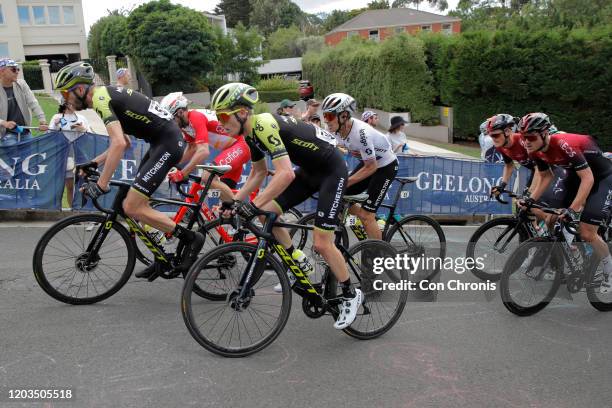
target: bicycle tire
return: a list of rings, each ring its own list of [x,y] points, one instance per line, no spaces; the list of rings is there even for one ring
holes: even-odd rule
[[[349,336],[362,340],[369,340],[381,336],[393,327],[403,312],[408,298],[408,290],[388,291],[383,292],[374,290],[374,276],[369,264],[361,268],[361,277],[354,276],[358,272],[349,266],[349,271],[352,280],[357,288],[361,289],[364,297],[364,302],[355,320],[350,326],[343,330]],[[395,247],[386,241],[368,239],[358,242],[347,250],[351,258],[355,259],[361,252],[363,261],[364,252],[368,252],[374,255],[385,257],[395,257],[398,253]],[[397,283],[401,281],[408,281],[409,277],[407,270],[399,268],[393,271],[389,271],[385,274],[377,275],[376,279]],[[330,272],[327,279],[328,292],[339,291],[336,278]],[[384,319],[380,315],[374,319],[374,312],[384,312],[393,307]],[[365,306],[369,308],[369,315],[365,310]],[[333,317],[337,319],[337,313],[333,313]],[[393,300],[393,295],[397,295],[397,299]]]
[[[33,258],[33,269],[36,280],[41,287],[48,295],[61,302],[76,305],[93,304],[108,298],[114,294],[126,284],[130,277],[135,265],[135,251],[130,234],[124,226],[118,222],[114,222],[107,237],[102,244],[100,254],[109,250],[115,241],[105,249],[104,245],[109,242],[109,237],[112,232],[116,232],[126,248],[126,259],[124,271],[116,271],[113,266],[119,267],[122,265],[105,265],[110,268],[106,271],[99,268],[102,264],[98,260],[90,271],[79,270],[77,264],[78,258],[84,256],[87,245],[86,237],[90,231],[89,240],[94,236],[99,226],[90,229],[86,224],[94,224],[103,225],[107,218],[100,214],[83,214],[71,216],[59,221],[48,229],[36,245]],[[89,296],[90,282],[93,291],[95,290],[94,279],[99,277],[93,272],[99,269],[109,276],[107,272],[113,276],[113,272],[119,272],[119,276],[107,290],[94,296]],[[68,255],[65,259],[70,266],[56,271],[49,271],[44,262],[45,257],[59,256],[50,253],[53,248],[64,255]],[[81,285],[74,296],[60,291],[61,286],[68,282],[68,290],[74,287],[73,282],[78,273],[82,273],[81,284],[87,275],[86,297],[78,297]],[[58,235],[72,226],[84,227],[82,236],[77,232],[77,240],[71,238],[67,244],[59,241]],[[60,282],[60,287],[56,287],[52,284],[62,277],[51,279],[51,274],[74,267],[73,277],[69,283],[67,278]],[[55,238],[62,245],[62,249],[55,248],[49,243]],[[74,243],[77,247],[77,253],[73,255],[69,251]],[[113,259],[119,258],[116,254],[118,250],[113,250]],[[61,259],[51,262],[56,263],[62,261]]]
[[[181,308],[184,321],[190,334],[199,344],[212,353],[226,357],[244,357],[262,350],[273,342],[282,331],[289,317],[291,306],[291,291],[285,269],[267,250],[264,255],[272,270],[266,269],[253,285],[253,299],[257,298],[258,293],[263,295],[266,299],[281,296],[279,316],[270,328],[259,340],[246,346],[242,346],[242,338],[239,334],[240,346],[219,345],[221,338],[225,335],[225,331],[221,333],[217,340],[213,340],[215,327],[227,309],[238,316],[242,313],[232,308],[231,295],[228,295],[224,302],[217,302],[207,303],[205,299],[200,301],[199,305],[194,305],[192,294],[194,286],[203,271],[215,268],[208,266],[214,261],[233,252],[240,252],[241,255],[232,255],[236,257],[244,257],[246,253],[253,257],[257,251],[257,245],[240,242],[222,244],[198,259],[190,269],[183,287],[181,299]],[[203,313],[193,310],[210,305],[215,308],[212,312],[221,310],[218,319],[213,327],[206,334],[201,331],[208,331],[202,327],[213,317],[202,323],[196,321],[196,316],[202,316],[211,312]],[[279,279],[263,287],[257,287],[261,283],[266,283],[267,278],[274,275]],[[252,318],[255,303],[251,300],[246,309]],[[241,270],[235,275],[233,280],[236,286],[245,270]],[[282,289],[281,293],[276,292],[271,288],[279,281]],[[257,315],[257,310],[254,315],[263,320],[266,315]],[[247,327],[242,316],[240,323]],[[274,306],[269,304],[262,304],[262,306]],[[229,340],[230,344],[232,340],[231,334]],[[227,271],[228,276],[232,271]],[[261,279],[265,274],[265,279]]]
[[[391,243],[398,251],[401,254],[407,253],[412,256],[417,257],[423,255],[429,257],[434,257],[444,260],[446,253],[446,240],[444,232],[442,228],[438,222],[432,218],[424,215],[410,215],[401,219],[390,228],[384,238],[385,241]],[[418,239],[416,234],[410,234],[403,229],[410,224],[423,223],[432,228],[435,235],[432,233],[430,242],[424,242]],[[419,276],[419,280],[430,280],[441,271],[436,269],[428,273],[424,276]],[[432,244],[437,241],[437,244]]]
[[[508,233],[504,240],[512,234],[510,228],[514,228],[518,224],[518,220],[514,217],[502,217],[490,220],[479,227],[471,236],[466,251],[466,258],[476,259],[477,255],[475,252],[479,247],[478,242],[484,237],[486,233],[495,228],[506,226],[500,233],[501,234]],[[494,273],[478,268],[475,267],[467,269],[475,276],[482,280],[488,280],[492,282],[497,282],[501,277],[502,272]],[[518,230],[519,243],[523,242],[529,239],[529,234],[524,227]],[[492,253],[496,250],[492,247],[486,254]],[[486,259],[490,259],[488,255]]]
[[[302,250],[307,247],[308,243],[310,242],[310,247],[312,247],[313,242],[309,240],[312,230],[296,228],[295,227],[290,229],[290,234],[295,248]],[[304,216],[296,222],[296,224],[305,225],[314,225],[316,213],[311,213]],[[341,245],[346,248],[349,244],[349,239],[348,232],[346,227],[343,223],[340,227],[341,229]]]
[[[504,306],[512,313],[519,316],[530,316],[542,310],[548,305],[555,295],[561,283],[562,272],[556,271],[552,268],[547,269],[555,276],[551,279],[541,279],[542,272],[538,273],[539,282],[549,282],[549,290],[544,289],[544,294],[540,300],[531,306],[525,306],[518,303],[512,292],[510,281],[511,281],[511,276],[527,263],[526,269],[530,272],[534,266],[539,267],[541,271],[550,266],[550,260],[554,257],[563,256],[563,254],[559,253],[559,249],[550,238],[544,237],[536,237],[528,240],[522,243],[512,254],[504,267],[500,281],[500,292]],[[545,262],[548,256],[548,264],[538,265],[540,258]],[[536,282],[531,275],[528,280],[524,280],[527,282],[531,281]]]

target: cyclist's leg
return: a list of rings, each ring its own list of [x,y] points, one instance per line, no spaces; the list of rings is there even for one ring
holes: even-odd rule
[[[610,256],[610,252],[607,245],[597,233],[598,229],[602,222],[606,220],[609,212],[612,207],[612,174],[595,182],[587,199],[586,204],[581,216],[580,233],[581,238],[586,242],[591,243],[596,254],[601,258],[605,258]],[[611,268],[607,271],[612,272],[612,264]]]

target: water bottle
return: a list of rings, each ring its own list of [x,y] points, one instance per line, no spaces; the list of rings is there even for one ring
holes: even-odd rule
[[[144,224],[143,229],[147,234],[152,241],[153,241],[158,245],[162,245],[166,242],[166,238],[165,233],[154,228],[148,225]]]
[[[306,276],[310,275],[314,272],[314,268],[308,257],[299,249],[295,249],[292,254],[292,258],[297,264]],[[294,275],[289,273],[289,279],[291,287],[295,283],[296,279]]]
[[[386,223],[386,220],[382,218],[378,218],[380,219],[377,219],[377,223],[380,230],[383,231],[385,227]]]
[[[408,144],[406,143],[404,143],[402,147],[402,148],[401,152],[403,153],[407,153],[409,149]]]

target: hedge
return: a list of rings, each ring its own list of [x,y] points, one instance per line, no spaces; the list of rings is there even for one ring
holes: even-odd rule
[[[425,42],[428,68],[432,71],[438,101],[454,108],[454,133],[456,138],[471,139],[477,135],[479,124],[487,117],[499,112],[506,112],[518,116],[535,111],[547,112],[557,127],[565,131],[596,136],[604,149],[612,149],[612,124],[607,118],[612,109],[612,99],[610,95],[612,72],[609,68],[609,63],[612,59],[612,27],[607,27],[596,31],[576,30],[565,30],[527,31],[509,30],[494,32],[470,32],[454,38],[434,35],[422,38]]]
[[[24,63],[22,66],[24,78],[31,90],[40,90],[44,89],[44,85],[41,68],[37,61],[35,64],[29,63]]]
[[[352,95],[357,101],[359,107],[367,106],[388,111],[409,111],[415,121],[432,121],[439,115],[433,105],[435,94],[432,75],[426,64],[423,40],[402,33],[380,43],[353,37],[334,47],[325,48],[322,53],[307,53],[303,60],[303,77],[312,81],[317,95],[322,97],[335,92],[343,92]]]
[[[284,99],[288,99],[292,101],[296,101],[299,100],[299,92],[297,88],[295,89],[284,90],[274,91],[259,91],[259,97],[262,102],[279,102]]]

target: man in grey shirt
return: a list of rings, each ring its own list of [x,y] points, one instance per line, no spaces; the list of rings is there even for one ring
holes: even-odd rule
[[[30,126],[32,119],[31,111],[39,118],[39,128],[42,132],[48,130],[45,115],[34,95],[25,81],[18,79],[19,68],[15,61],[6,58],[0,60],[0,82],[2,86],[0,89],[0,138],[4,139],[8,131],[13,131],[18,126]]]

